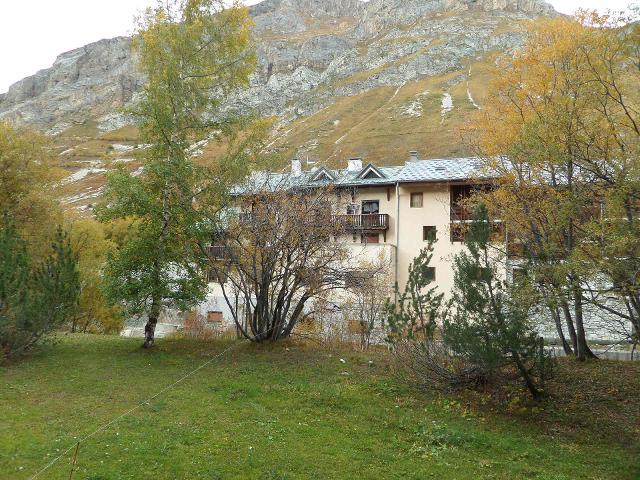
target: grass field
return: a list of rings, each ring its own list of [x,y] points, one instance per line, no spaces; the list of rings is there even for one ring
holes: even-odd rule
[[[627,418],[637,403],[637,384],[629,386],[636,394],[628,405],[617,408],[616,401],[609,406],[614,423],[618,412],[626,418],[625,429],[618,434],[588,419],[589,411],[576,410],[567,398],[558,408],[522,409],[518,415],[473,400],[482,397],[444,397],[413,391],[391,376],[388,356],[382,352],[362,353],[326,349],[294,343],[262,347],[240,343],[191,377],[81,445],[74,479],[423,479],[640,479],[637,418]],[[150,352],[139,348],[139,340],[96,336],[70,336],[17,363],[0,368],[0,479],[27,479],[80,438],[154,394],[232,343],[183,340],[160,340]],[[69,479],[70,455],[66,455],[39,479]],[[607,417],[592,410],[593,419]]]

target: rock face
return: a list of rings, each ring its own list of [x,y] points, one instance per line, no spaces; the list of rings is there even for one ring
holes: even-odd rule
[[[345,97],[362,94],[378,88],[401,86],[413,81],[466,69],[470,62],[490,52],[509,50],[521,42],[516,23],[541,15],[554,15],[552,7],[542,0],[375,0],[365,3],[355,0],[266,0],[251,8],[259,57],[258,68],[252,79],[250,89],[234,94],[226,103],[224,109],[276,116],[285,124],[317,112]],[[121,37],[97,42],[60,55],[52,67],[15,83],[0,99],[0,117],[33,125],[55,134],[86,120],[96,121],[102,132],[118,128],[129,121],[118,113],[119,108],[130,102],[145,82],[136,70],[128,38]]]
[[[43,70],[12,85],[0,103],[1,116],[21,122],[60,131],[76,122],[80,122],[112,112],[131,100],[135,92],[139,91],[143,84],[140,76],[136,74],[128,37],[121,37],[100,41],[60,55],[51,68]]]

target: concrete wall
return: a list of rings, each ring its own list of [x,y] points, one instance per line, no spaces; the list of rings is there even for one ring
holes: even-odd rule
[[[398,279],[401,289],[407,282],[409,265],[427,243],[423,238],[423,226],[435,226],[437,242],[434,247],[434,254],[431,265],[436,271],[436,284],[441,292],[448,294],[453,284],[452,260],[454,255],[463,249],[462,243],[451,243],[450,238],[450,201],[449,186],[444,184],[413,184],[400,186],[400,208],[398,254]],[[421,192],[423,196],[423,208],[411,208],[410,203],[411,193]]]
[[[378,200],[380,205],[380,213],[390,215],[390,224],[385,236],[380,232],[380,242],[394,247],[395,253],[398,263],[398,283],[402,289],[406,283],[409,265],[427,243],[423,240],[423,226],[435,226],[437,230],[437,238],[432,265],[436,270],[436,284],[441,291],[448,293],[453,285],[452,257],[463,249],[462,243],[450,242],[450,201],[449,184],[406,184],[399,187],[399,218],[397,212],[396,187],[360,187],[353,196],[342,192],[337,209],[344,209],[347,203],[361,204],[364,200]],[[375,251],[379,247],[374,244],[362,245],[360,235],[345,235],[342,240],[351,244],[361,244],[363,251]],[[410,199],[413,192],[422,192],[424,205],[420,208],[411,208]],[[345,211],[338,210],[334,213],[347,213]]]

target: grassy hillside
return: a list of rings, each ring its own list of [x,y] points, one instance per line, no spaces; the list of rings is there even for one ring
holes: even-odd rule
[[[281,149],[287,158],[297,154],[315,161],[327,162],[335,166],[344,166],[348,157],[359,156],[380,165],[401,165],[408,157],[408,150],[418,150],[422,158],[443,158],[461,156],[472,154],[462,142],[461,129],[486,100],[489,77],[489,61],[490,57],[469,66],[469,70],[452,72],[444,76],[430,77],[418,81],[407,83],[398,88],[391,87],[377,88],[355,96],[338,98],[333,104],[311,116],[305,117],[281,128],[276,134],[274,146]],[[453,105],[450,110],[443,109],[443,100],[449,94]]]
[[[638,479],[637,407],[618,398],[638,389],[639,369],[623,366],[636,381],[612,393],[611,379],[620,378],[618,364],[604,362],[582,366],[575,379],[585,378],[586,394],[578,409],[574,392],[559,389],[555,404],[529,409],[519,406],[495,408],[489,394],[466,399],[438,397],[412,391],[389,375],[389,358],[383,352],[364,354],[293,343],[262,347],[242,343],[174,388],[81,445],[74,479],[231,479],[395,479],[543,479],[550,480]],[[114,337],[66,336],[61,342],[19,363],[0,370],[0,411],[0,479],[25,480],[77,440],[173,382],[231,344],[162,339],[152,351],[139,349],[139,340]],[[68,455],[40,478],[68,479],[70,471]],[[570,384],[561,370],[558,385]]]
[[[401,86],[376,88],[355,96],[337,98],[332,104],[313,115],[303,117],[274,131],[270,148],[279,152],[286,161],[294,156],[343,168],[348,158],[358,156],[380,165],[401,165],[407,160],[409,150],[418,150],[422,158],[441,158],[471,155],[461,138],[461,129],[486,100],[489,71],[488,58],[469,65],[469,70],[452,72],[444,76],[430,77]],[[56,150],[60,157],[60,165],[79,178],[71,177],[62,192],[64,201],[72,208],[82,208],[93,205],[99,198],[105,183],[105,172],[122,165],[133,173],[140,167],[139,156],[144,153],[135,127],[127,127],[102,135],[91,121],[65,131],[56,137]],[[449,109],[442,109],[445,96],[450,96],[452,104]],[[207,148],[207,155],[214,155],[220,148]]]

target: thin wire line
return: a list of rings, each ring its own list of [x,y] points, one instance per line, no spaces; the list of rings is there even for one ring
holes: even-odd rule
[[[73,445],[52,460],[43,468],[28,479],[30,480],[34,480],[51,467],[64,456],[76,447],[77,444],[83,443],[99,433],[105,430],[110,426],[132,413],[174,387],[183,381],[199,371],[218,358],[237,346],[239,343],[235,343],[221,352],[214,356],[198,367],[185,375],[175,382],[169,385],[158,392],[120,415],[79,440],[73,443]]]

